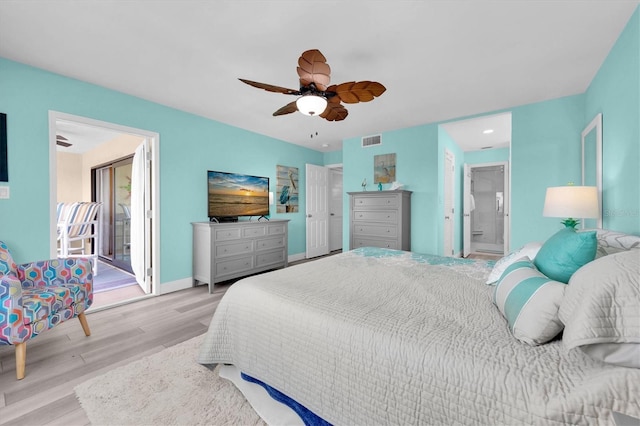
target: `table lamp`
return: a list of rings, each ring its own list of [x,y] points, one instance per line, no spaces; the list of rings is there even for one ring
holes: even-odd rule
[[[543,212],[543,216],[548,217],[568,217],[561,222],[568,228],[574,229],[579,223],[579,219],[574,218],[599,218],[599,209],[597,189],[595,186],[582,186],[566,185],[568,186],[552,187],[547,188]]]

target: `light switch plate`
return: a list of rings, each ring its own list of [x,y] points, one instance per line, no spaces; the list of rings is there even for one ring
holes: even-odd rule
[[[8,186],[0,186],[0,199],[9,199],[10,197],[10,187]]]

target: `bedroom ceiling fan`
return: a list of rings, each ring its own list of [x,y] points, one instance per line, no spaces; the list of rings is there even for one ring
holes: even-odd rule
[[[240,78],[239,80],[251,86],[272,92],[298,96],[297,100],[286,105],[274,112],[273,116],[283,115],[299,111],[306,115],[313,116],[317,115],[329,121],[341,121],[347,117],[348,111],[341,103],[351,104],[370,101],[384,93],[386,89],[381,83],[369,81],[349,82],[336,85],[329,85],[331,70],[323,54],[317,49],[304,51],[298,61],[297,72],[299,76],[300,86],[299,90],[291,89],[248,80]]]

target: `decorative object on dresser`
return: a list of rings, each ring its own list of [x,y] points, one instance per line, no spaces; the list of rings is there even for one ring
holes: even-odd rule
[[[288,220],[272,219],[268,222],[244,221],[229,223],[193,222],[193,275],[194,285],[207,283],[211,294],[215,283],[256,273],[288,266]]]
[[[410,250],[411,246],[410,240],[411,206],[411,191],[403,190],[393,190],[391,191],[349,192],[350,198],[350,248],[353,249],[366,246],[406,250]]]

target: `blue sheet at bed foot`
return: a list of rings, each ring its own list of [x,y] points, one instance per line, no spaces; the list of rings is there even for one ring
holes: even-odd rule
[[[307,426],[330,426],[332,425],[296,401],[276,389],[275,389],[263,382],[244,373],[241,373],[241,378],[246,381],[258,384],[266,390],[273,399],[288,406],[296,412]]]

